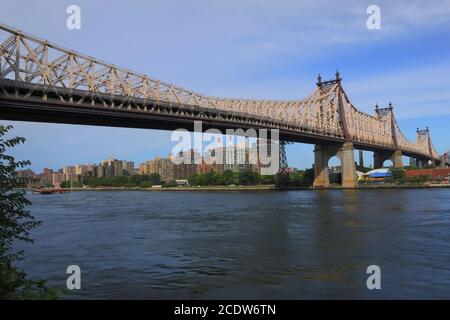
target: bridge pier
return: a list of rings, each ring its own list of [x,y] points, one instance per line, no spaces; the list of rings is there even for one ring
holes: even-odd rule
[[[386,156],[385,158],[381,152],[374,152],[374,169],[377,169],[382,168],[384,161],[388,159]]]
[[[445,168],[445,164],[444,161],[440,161],[434,160],[432,162],[436,168]]]
[[[374,169],[378,169],[383,167],[383,163],[387,160],[391,160],[394,168],[403,168],[403,164],[402,153],[400,150],[397,150],[393,152],[374,152]]]
[[[314,177],[313,188],[329,188],[330,186],[328,167],[328,161],[331,157],[332,152],[330,152],[329,147],[319,145],[315,145],[314,154]]]
[[[403,161],[402,152],[400,150],[396,150],[393,154],[391,158],[391,159],[393,163],[394,168],[403,168]]]
[[[313,186],[316,188],[329,188],[330,186],[328,167],[328,162],[331,157],[336,156],[341,160],[342,187],[347,188],[356,188],[357,186],[356,169],[354,155],[354,149],[353,144],[350,142],[339,145],[315,145],[314,154],[315,163],[314,164],[314,181]]]
[[[428,160],[424,159],[416,158],[415,161],[415,166],[418,168],[422,168],[426,166],[427,164],[428,166]]]
[[[416,159],[416,165],[418,168],[422,168],[423,167],[423,163],[421,159]]]

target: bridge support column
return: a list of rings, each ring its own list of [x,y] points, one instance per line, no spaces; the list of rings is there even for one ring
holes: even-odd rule
[[[402,153],[399,149],[394,152],[374,152],[374,169],[378,169],[383,167],[384,162],[387,160],[391,160],[394,168],[403,168]]]
[[[396,168],[403,168],[403,164],[402,153],[400,150],[396,150],[393,154],[391,158],[391,159],[393,163],[393,167]]]
[[[386,159],[382,153],[380,152],[374,152],[374,169],[377,169],[382,168],[383,164]]]
[[[354,148],[352,143],[344,143],[340,150],[341,164],[342,183],[342,187],[347,188],[356,188],[357,184],[356,169],[354,155]]]
[[[319,145],[315,145],[314,154],[314,177],[313,188],[329,188],[330,186],[329,176],[328,169],[328,161],[330,158],[329,151],[329,147]]]
[[[316,145],[314,151],[314,156],[315,160],[314,167],[314,181],[313,186],[316,188],[329,188],[330,186],[328,167],[328,162],[331,157],[335,156],[339,157],[341,161],[341,165],[342,187],[347,188],[357,188],[357,183],[356,170],[354,154],[354,148],[352,143],[345,143],[342,145],[332,145],[328,146],[324,145]]]
[[[416,165],[418,168],[422,168],[426,165],[426,161],[422,159],[416,159]]]

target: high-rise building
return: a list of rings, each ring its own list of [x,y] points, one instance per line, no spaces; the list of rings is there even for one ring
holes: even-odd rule
[[[139,164],[138,170],[138,174],[142,175],[147,174],[148,170],[147,162]]]
[[[94,177],[96,176],[97,166],[94,164],[86,164],[82,165],[76,165],[76,174],[83,177]]]
[[[29,187],[32,187],[35,183],[36,178],[38,178],[38,175],[30,169],[25,169],[27,170],[18,170],[17,173],[17,177],[18,179]]]
[[[30,180],[36,177],[36,173],[34,173],[31,169],[27,169],[25,170],[18,170],[17,173],[17,177],[20,178],[26,179]]]
[[[52,178],[53,170],[48,168],[44,168],[42,173],[39,176],[40,183],[43,185],[48,185],[52,183]]]
[[[207,163],[203,162],[202,164],[198,164],[196,170],[197,168],[196,173],[201,174],[209,173],[209,172],[213,171],[217,172],[214,168],[215,165],[214,165]]]
[[[162,181],[166,181],[166,182],[174,180],[173,171],[173,167],[172,158],[169,154],[169,157],[165,158],[158,156],[155,159],[147,161],[139,165],[139,174],[143,174],[147,175],[155,173],[159,174]]]
[[[258,171],[258,158],[256,146],[256,143],[250,147],[246,140],[241,143],[224,147],[220,146],[206,151],[204,157],[204,162],[211,165],[213,170],[219,173],[223,172],[225,170],[230,170],[234,172],[237,172],[245,170]]]
[[[123,172],[124,175],[130,176],[134,175],[134,162],[132,161],[123,160],[122,162]]]
[[[104,177],[105,175],[105,169],[103,165],[102,164],[98,164],[100,165],[97,165],[96,172],[96,177]]]
[[[217,147],[213,149],[209,149],[205,151],[203,159],[203,164],[197,169],[198,173],[206,173],[212,171],[222,174],[224,170],[224,163],[225,161],[224,156],[225,152],[223,147]]]
[[[197,165],[202,163],[195,163],[200,159],[202,159],[199,153],[195,150],[190,149],[186,151],[182,151],[177,154],[173,160],[173,176],[175,180],[182,180],[187,179],[193,174],[197,173]]]
[[[76,166],[64,166],[63,168],[63,172],[65,181],[76,182],[78,182],[78,176],[76,172]]]
[[[169,182],[174,180],[174,169],[173,158],[170,154],[165,160],[163,170],[162,168],[162,173],[160,174],[161,178],[162,181]]]
[[[123,161],[117,160],[118,159],[109,158],[109,159],[101,161],[101,165],[105,168],[104,172],[106,177],[107,176],[123,176],[124,174]]]
[[[52,178],[52,185],[56,187],[59,187],[62,182],[65,181],[65,174],[63,173],[63,169],[59,169],[58,171],[54,172],[53,171]]]

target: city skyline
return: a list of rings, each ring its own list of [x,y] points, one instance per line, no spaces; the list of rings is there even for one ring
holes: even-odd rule
[[[40,167],[33,166],[33,163],[25,168],[39,173],[45,169],[61,168],[66,166],[81,165],[88,165],[98,163],[100,163],[109,159],[128,159],[136,164],[141,164],[146,162],[150,159],[154,159],[162,157],[166,157],[168,158],[173,157],[180,152],[173,148],[165,152],[161,152],[154,150],[143,157],[137,160],[133,158],[121,155],[117,156],[110,152],[107,156],[103,155],[96,158],[87,158],[80,161],[75,159],[72,159],[65,162],[54,165],[47,164],[43,162]],[[220,148],[236,148],[234,149],[246,148],[250,150],[256,148],[256,142],[251,138],[247,140],[239,140],[243,137],[237,137],[234,143],[227,145],[222,142],[225,138],[225,135],[216,138],[217,143],[213,145],[206,143],[202,143],[202,148],[201,159],[204,159],[204,157],[210,155],[211,150],[214,150]],[[180,151],[188,151],[193,150],[197,152],[198,150],[193,147],[190,147]],[[53,159],[50,159],[49,163],[51,163]],[[177,143],[171,142],[175,145]]]
[[[156,148],[145,150],[140,144],[130,148],[126,145],[118,144],[112,145],[112,151],[108,152],[97,148],[98,145],[119,137],[123,131],[128,131],[129,135],[137,139],[145,140],[146,137],[152,139],[153,130],[140,129],[106,128],[100,127],[79,125],[51,124],[53,126],[60,127],[64,126],[77,127],[79,135],[88,137],[100,132],[91,145],[85,145],[86,153],[81,156],[75,152],[70,152],[71,138],[63,137],[55,137],[62,140],[55,143],[48,142],[54,135],[54,131],[48,131],[45,123],[30,123],[10,121],[2,121],[2,123],[9,123],[15,125],[9,136],[24,136],[27,140],[25,144],[13,150],[15,157],[22,160],[31,160],[31,165],[26,167],[36,172],[40,172],[45,168],[58,168],[75,163],[82,164],[99,162],[106,158],[130,159],[136,163],[141,163],[151,158],[169,155],[176,142],[170,141],[171,131],[158,131],[167,138],[152,143]],[[313,163],[313,145],[296,143],[286,146],[289,166],[294,168],[303,169],[311,168]],[[450,146],[445,139],[447,119],[442,117],[434,121],[438,124],[432,134],[435,138],[437,150],[442,154],[450,150]],[[415,130],[417,126],[426,127],[427,118],[422,119],[402,120],[398,121],[405,130],[405,134],[410,140],[414,139]],[[40,153],[40,145],[32,141],[43,141],[50,145],[48,154],[54,155],[37,159],[33,156]],[[373,165],[373,156],[371,152],[364,151],[364,163]],[[36,135],[31,136],[25,136],[27,125],[34,126]],[[61,155],[53,145],[54,144],[67,148],[68,152]],[[330,164],[336,166],[339,162],[335,157]],[[403,162],[408,163],[409,159],[405,158]],[[25,123],[25,128],[21,126]]]
[[[59,168],[44,167],[41,172],[26,168],[18,171],[18,177],[27,179],[30,185],[51,185],[59,187],[62,182],[82,182],[83,178],[90,177],[102,178],[107,177],[129,176],[158,174],[161,181],[166,183],[177,180],[189,179],[194,174],[205,174],[213,171],[220,174],[227,170],[234,172],[251,171],[261,173],[260,169],[265,166],[258,160],[256,143],[250,144],[248,139],[241,143],[225,146],[219,144],[206,149],[201,153],[194,149],[182,150],[175,154],[169,153],[166,157],[158,155],[141,163],[136,163],[131,160],[123,160],[110,157],[97,162],[93,161],[82,163],[72,163]]]

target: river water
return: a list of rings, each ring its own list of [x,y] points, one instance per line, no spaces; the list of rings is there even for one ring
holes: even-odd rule
[[[34,244],[19,245],[25,249],[26,258],[19,264],[33,279],[46,279],[49,286],[66,288],[66,267],[77,264],[81,269],[81,290],[71,291],[66,298],[87,299],[97,298],[182,299],[224,299],[381,298],[450,298],[450,189],[391,190],[366,190],[225,192],[88,191],[49,195],[28,194],[32,204],[30,210],[43,224],[31,234],[35,240]],[[381,290],[369,290],[366,285],[367,269],[371,265],[379,265],[381,272]]]

